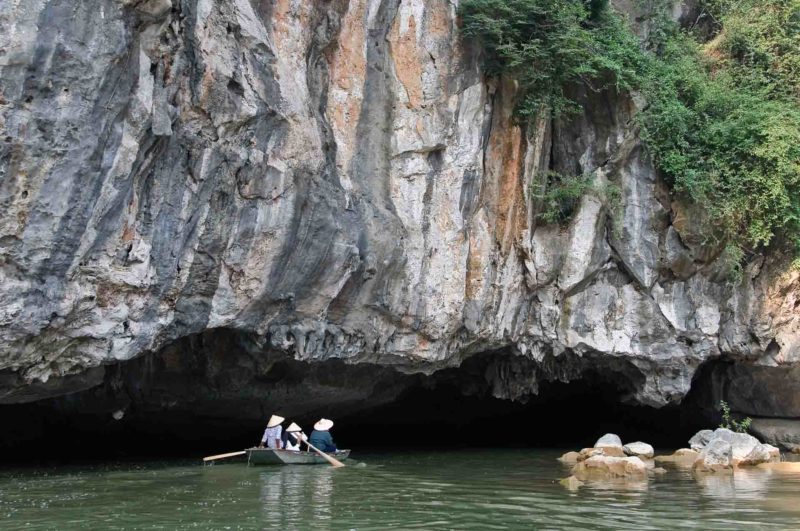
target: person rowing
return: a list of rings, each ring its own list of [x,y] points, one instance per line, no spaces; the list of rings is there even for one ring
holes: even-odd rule
[[[292,422],[286,429],[281,437],[283,448],[287,450],[300,451],[301,440],[305,440],[306,436],[298,424]]]
[[[337,451],[337,448],[329,431],[333,426],[333,421],[322,418],[314,425],[314,429],[308,440],[314,446],[323,452],[331,453]]]
[[[277,415],[272,415],[269,420],[258,448],[264,448],[265,444],[270,449],[282,449],[282,429],[281,424],[285,419]]]

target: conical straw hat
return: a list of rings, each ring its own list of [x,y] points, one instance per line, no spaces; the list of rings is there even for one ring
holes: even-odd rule
[[[318,431],[327,431],[332,428],[334,424],[332,420],[322,418],[314,425],[314,429]]]
[[[280,424],[285,420],[284,418],[277,415],[272,415],[267,425],[268,428],[274,427]]]
[[[285,430],[287,432],[292,433],[301,432],[302,428],[298,425],[296,423],[292,422]]]

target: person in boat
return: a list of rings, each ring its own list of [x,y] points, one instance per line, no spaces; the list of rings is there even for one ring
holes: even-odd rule
[[[314,446],[323,452],[331,453],[338,451],[329,430],[333,427],[333,421],[323,418],[316,423],[309,439],[310,444]]]
[[[284,431],[282,437],[283,448],[287,450],[297,451],[301,451],[301,440],[305,440],[306,436],[302,431],[299,425],[293,422]]]
[[[282,449],[282,429],[281,424],[285,419],[277,415],[272,415],[268,422],[260,443],[258,448],[262,448],[266,445],[268,448],[275,449]]]

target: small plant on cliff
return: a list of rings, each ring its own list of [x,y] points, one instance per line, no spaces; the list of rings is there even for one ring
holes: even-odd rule
[[[747,433],[752,423],[752,418],[748,417],[740,421],[737,421],[732,417],[729,405],[724,401],[720,401],[719,405],[722,412],[722,421],[719,427],[742,433]]]
[[[549,224],[565,222],[571,218],[584,194],[592,187],[590,176],[569,176],[550,171],[540,175],[541,189],[532,191],[532,197],[540,202],[541,208],[537,217],[542,221]]]
[[[564,223],[570,220],[575,213],[582,197],[588,193],[598,198],[608,208],[615,231],[615,236],[620,236],[616,232],[621,226],[621,192],[618,186],[614,184],[595,184],[593,175],[566,175],[552,171],[542,172],[531,186],[531,197],[539,202],[539,212],[536,218],[547,224]]]

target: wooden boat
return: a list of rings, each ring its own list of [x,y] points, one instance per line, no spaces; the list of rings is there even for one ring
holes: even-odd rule
[[[247,450],[248,462],[249,465],[269,465],[292,464],[328,464],[328,461],[314,452],[283,450],[264,448],[252,448]],[[345,450],[339,450],[331,455],[340,461],[346,460],[349,456],[351,450],[347,449]]]

